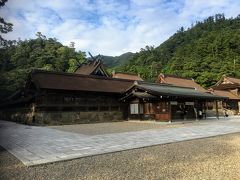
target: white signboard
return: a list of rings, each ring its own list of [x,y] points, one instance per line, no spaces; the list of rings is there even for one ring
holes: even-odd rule
[[[173,105],[177,105],[178,104],[177,101],[170,101],[170,104]]]
[[[194,105],[194,102],[185,102],[185,105]]]

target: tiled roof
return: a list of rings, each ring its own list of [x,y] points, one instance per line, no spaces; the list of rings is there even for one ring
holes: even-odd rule
[[[137,74],[127,73],[119,72],[117,72],[113,74],[112,77],[115,78],[125,79],[134,80],[143,81],[143,79],[139,76]]]
[[[82,65],[82,66],[78,68],[75,72],[77,74],[81,74],[90,75],[96,68],[96,66],[92,65]]]
[[[210,93],[202,92],[198,91],[193,88],[182,87],[164,84],[155,83],[151,83],[143,82],[139,81],[138,83],[134,83],[134,85],[129,89],[127,90],[129,91],[134,88],[136,88],[144,91],[147,93],[149,93],[158,97],[160,96],[175,97],[193,98],[198,99],[213,99],[211,100],[218,99],[228,99],[227,97],[217,96]]]
[[[217,90],[224,90],[231,89],[240,88],[240,85],[234,84],[218,84],[220,85],[215,85],[211,86],[212,89]]]
[[[178,86],[194,88],[199,91],[204,92],[209,92],[194,81],[194,80],[190,78],[186,78],[180,77],[173,75],[167,75],[165,74],[163,75],[164,77],[162,82],[160,79],[157,80],[160,82],[174,85]],[[158,77],[159,79],[161,75],[160,73],[160,76]]]
[[[212,94],[220,96],[228,97],[229,99],[236,100],[240,100],[240,96],[239,98],[238,96],[234,94],[229,91],[225,90],[214,90],[212,93]]]
[[[231,77],[226,77],[228,80],[236,84],[240,85],[240,79],[239,78]]]
[[[107,77],[108,77],[108,75],[103,66],[102,62],[99,60],[97,61],[92,61],[87,64],[84,64],[78,68],[75,72],[77,74],[89,75],[93,75],[94,71],[98,68],[100,68]]]
[[[224,75],[221,78],[215,85],[211,86],[212,89],[219,90],[224,90],[231,89],[240,88],[240,79],[233,77],[228,77]]]
[[[37,87],[41,89],[51,89],[64,90],[81,91],[102,92],[121,93],[123,92],[133,84],[133,81],[129,80],[116,79],[112,78],[95,76],[89,75],[84,75],[69,73],[61,73],[46,71],[38,70],[34,70],[31,74],[31,79],[36,86]]]

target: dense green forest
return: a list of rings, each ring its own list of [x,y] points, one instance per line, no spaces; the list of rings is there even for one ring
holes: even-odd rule
[[[169,74],[175,74],[181,76],[194,78],[197,82],[206,87],[215,83],[223,74],[240,77],[240,16],[236,17],[237,18],[226,19],[223,14],[217,14],[214,16],[209,17],[202,22],[198,22],[190,28],[184,31],[184,28],[180,28],[177,32],[166,41],[159,46],[155,48],[151,46],[147,46],[137,53],[130,59],[128,64],[114,68],[121,71],[139,73],[145,79],[154,81],[159,73],[161,72]]]
[[[0,59],[1,57],[0,66],[0,70],[1,74],[0,79],[0,94],[2,97],[10,94],[18,89],[23,86],[28,73],[34,68],[38,68],[43,69],[64,72],[73,72],[77,68],[79,64],[83,63],[86,59],[85,53],[80,51],[76,52],[74,48],[71,48],[67,46],[64,46],[54,38],[47,38],[39,32],[36,35],[36,39],[24,40],[25,41],[19,40],[15,42],[12,42],[7,46],[0,48]]]
[[[230,19],[226,19],[222,13],[209,17],[202,22],[198,22],[189,29],[180,28],[177,32],[166,41],[156,48],[152,46],[147,46],[136,53],[124,53],[123,55],[115,57],[107,56],[102,56],[103,62],[110,67],[110,70],[114,69],[118,71],[139,73],[145,80],[154,81],[160,72],[194,78],[197,82],[206,87],[214,83],[224,74],[232,76],[240,77],[240,16]],[[64,46],[54,38],[48,38],[38,32],[35,39],[12,41],[2,43],[0,49],[0,98],[8,95],[12,93],[23,86],[28,73],[34,68],[38,68],[57,71],[68,72],[73,72],[79,65],[87,60],[84,52],[77,51],[72,47]]]

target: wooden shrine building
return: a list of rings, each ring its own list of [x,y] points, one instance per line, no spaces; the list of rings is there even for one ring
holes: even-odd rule
[[[129,74],[119,73],[121,76],[110,77],[100,60],[96,59],[78,68],[75,73],[64,73],[41,70],[33,70],[29,75],[24,87],[5,100],[0,106],[1,109],[0,114],[1,119],[7,119],[32,124],[62,124],[85,123],[126,120],[129,119],[154,119],[164,121],[194,119],[200,119],[206,117],[205,106],[206,102],[210,102],[216,100],[223,100],[228,98],[211,94],[203,91],[199,91],[192,87],[183,87],[162,83],[151,83],[143,81],[139,76]],[[218,117],[218,111],[215,115]]]
[[[35,70],[30,73],[24,89],[15,94],[8,99],[6,101],[2,107],[1,118],[15,120],[26,123],[47,124],[58,124],[81,123],[112,121],[122,120],[127,118],[127,105],[119,101],[118,100],[128,87],[132,85],[134,81],[128,80],[111,78],[102,76],[77,74],[71,73],[62,73],[39,70]]]
[[[209,101],[227,99],[224,97],[216,96],[208,93],[197,91],[193,88],[183,87],[166,84],[151,83],[140,81],[135,81],[134,85],[129,88],[124,94],[124,97],[121,98],[121,100],[129,104],[129,118],[134,119],[154,119],[162,121],[168,121],[194,119],[200,119],[207,117],[205,104]],[[216,112],[216,116],[218,117],[218,112]]]
[[[225,76],[221,76],[223,77],[214,85],[209,89],[214,95],[229,97],[227,98],[229,99],[221,104],[219,105],[226,110],[229,115],[235,115],[240,114],[240,79],[238,78]]]

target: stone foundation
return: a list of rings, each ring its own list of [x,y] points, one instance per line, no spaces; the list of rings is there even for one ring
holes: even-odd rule
[[[123,113],[119,111],[108,111],[104,112],[37,112],[35,113],[35,117],[33,121],[33,124],[40,124],[51,125],[70,124],[91,123],[108,122],[118,121],[122,121],[123,119]]]
[[[0,118],[4,120],[14,121],[17,122],[26,124],[39,125],[54,125],[69,124],[90,123],[106,122],[121,121],[123,120],[123,112],[119,111],[104,111],[98,112],[100,111],[82,112],[35,112],[33,117],[33,115],[30,109],[17,109],[19,110],[11,111],[4,111],[0,112]]]
[[[6,110],[0,111],[0,118],[3,120],[5,120],[17,122],[27,124],[31,124],[32,122],[32,116],[31,109],[22,109],[18,108],[20,109],[15,110],[17,109]]]

